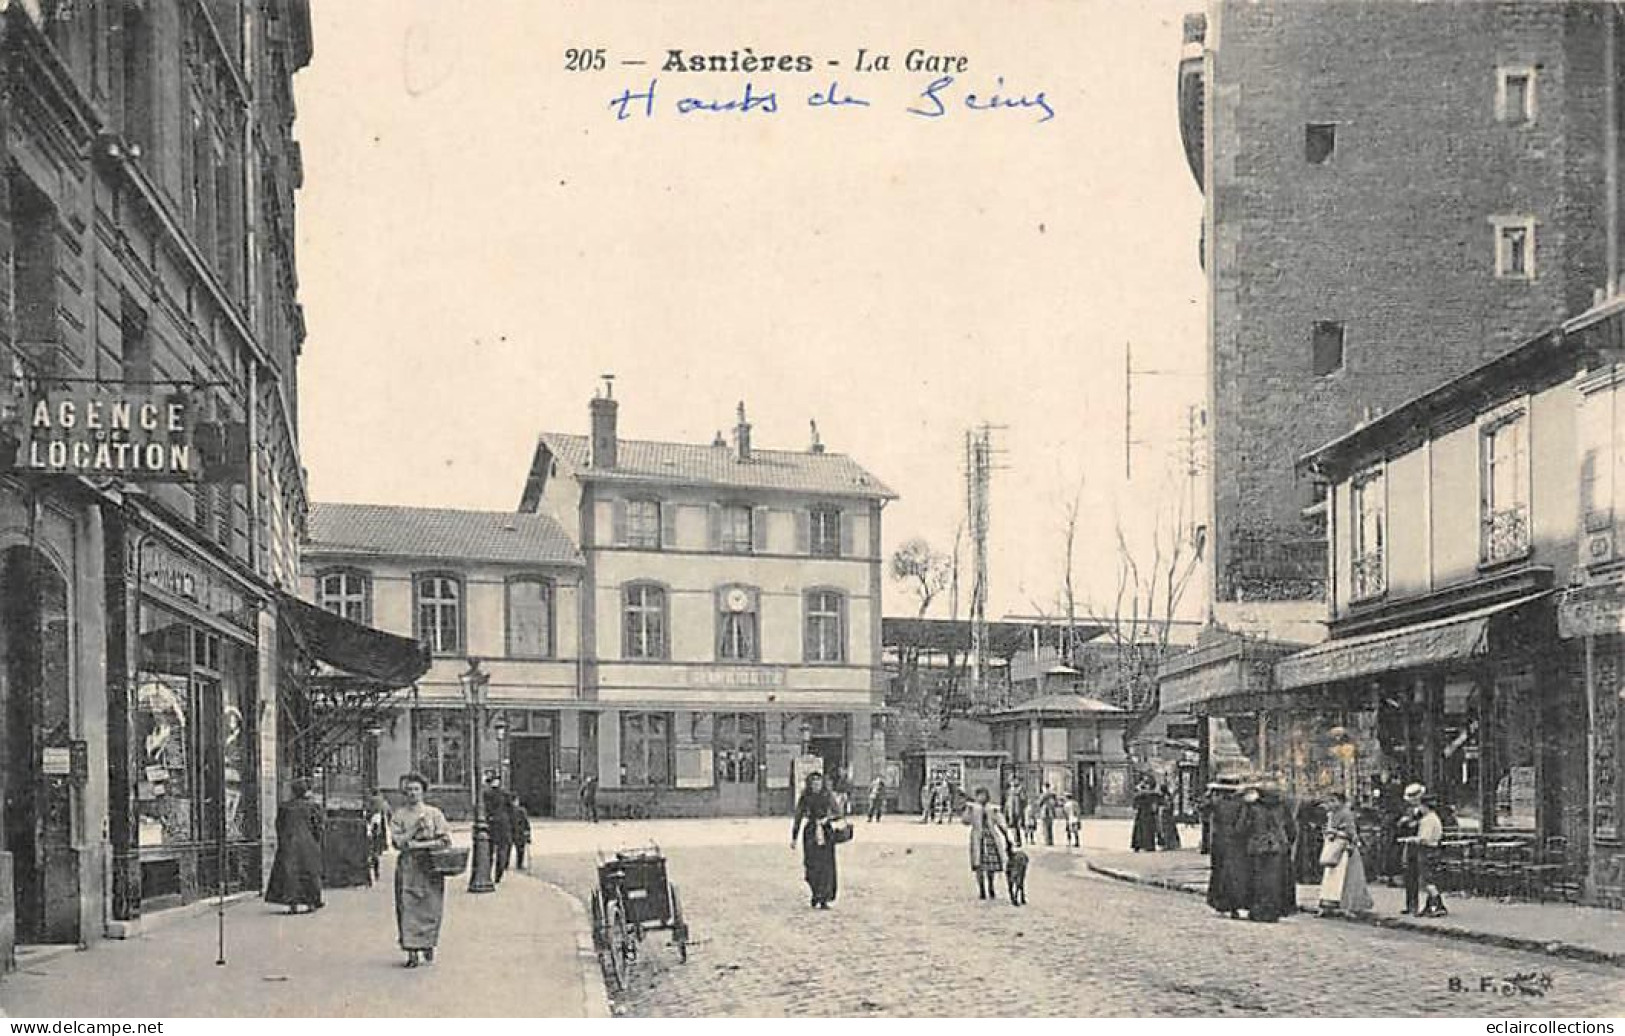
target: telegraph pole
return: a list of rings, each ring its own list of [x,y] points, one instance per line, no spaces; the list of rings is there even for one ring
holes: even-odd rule
[[[992,444],[994,426],[985,423],[967,431],[965,440],[966,513],[972,554],[972,580],[969,610],[971,641],[971,683],[973,700],[979,704],[987,701],[988,637],[986,606],[988,591],[988,538],[990,523],[990,492],[995,450]]]

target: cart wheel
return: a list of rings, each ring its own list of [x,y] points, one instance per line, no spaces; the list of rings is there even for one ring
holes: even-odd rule
[[[669,888],[670,896],[670,913],[673,934],[672,941],[677,947],[680,961],[686,963],[688,959],[688,951],[689,931],[683,914],[678,890],[676,884],[671,884]]]
[[[624,911],[619,902],[611,902],[608,906],[607,926],[608,942],[605,955],[609,964],[605,976],[613,981],[615,991],[621,992],[626,989],[630,958],[636,954],[627,930]]]

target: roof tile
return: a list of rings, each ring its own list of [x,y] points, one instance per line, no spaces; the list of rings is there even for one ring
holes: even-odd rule
[[[571,474],[609,482],[698,483],[728,487],[851,496],[879,499],[896,499],[895,493],[845,454],[753,449],[750,461],[739,462],[732,447],[620,439],[617,445],[617,465],[611,469],[589,467],[589,440],[587,436],[543,432],[540,441]]]
[[[364,504],[312,503],[308,520],[308,547],[312,553],[335,553],[525,564],[581,564],[580,553],[554,518],[544,513],[490,512]]]

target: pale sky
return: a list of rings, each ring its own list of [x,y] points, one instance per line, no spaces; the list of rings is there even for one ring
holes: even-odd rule
[[[1086,511],[1073,575],[1083,594],[1107,598],[1115,581],[1114,523],[1142,530],[1181,488],[1187,404],[1202,402],[1204,287],[1197,255],[1202,202],[1179,145],[1175,90],[1183,14],[1201,3],[1109,0],[953,0],[925,5],[770,0],[657,2],[314,0],[315,61],[297,77],[298,124],[306,175],[298,200],[300,289],[309,331],[300,372],[303,448],[313,499],[486,509],[514,508],[539,430],[587,431],[587,404],[601,372],[615,372],[623,437],[707,442],[745,400],[759,447],[804,448],[814,418],[829,449],[850,454],[902,495],[885,513],[887,549],[915,535],[948,549],[963,510],[962,451],[965,428],[983,421],[1007,426],[993,492],[990,615],[1052,607],[1062,580],[1061,510],[1082,478]],[[661,71],[668,47],[708,53],[751,48],[756,55],[810,54],[815,73],[683,74]],[[940,91],[947,113],[933,120],[906,113],[936,76],[901,69],[909,48],[969,57],[969,69]],[[676,113],[678,99],[739,97],[748,78],[755,93],[775,92],[778,112]],[[1135,368],[1175,372],[1134,378],[1134,482],[1124,483],[1124,349],[1133,341]],[[969,111],[963,95],[1035,96],[1042,90],[1056,117],[1040,124],[1038,108]],[[610,99],[658,80],[656,116],[617,120]],[[834,81],[870,107],[808,108],[806,96]],[[606,48],[605,71],[566,72],[565,50]],[[854,72],[857,48],[893,56],[890,73]],[[887,613],[910,614],[912,601],[888,587]]]

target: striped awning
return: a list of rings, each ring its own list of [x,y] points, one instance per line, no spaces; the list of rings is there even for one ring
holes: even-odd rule
[[[1280,660],[1275,667],[1276,687],[1281,690],[1291,690],[1384,673],[1471,659],[1488,653],[1490,620],[1550,594],[1546,590],[1460,614],[1393,630],[1330,641]]]

